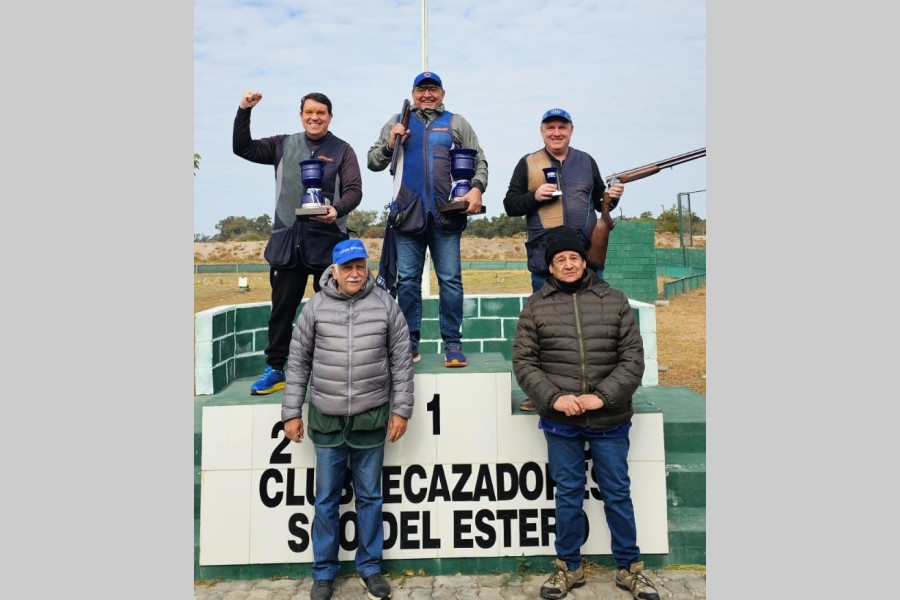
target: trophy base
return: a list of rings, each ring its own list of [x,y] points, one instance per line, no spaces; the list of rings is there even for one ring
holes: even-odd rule
[[[558,190],[551,192],[551,196],[556,197],[562,196],[563,193],[559,190]]]
[[[468,210],[469,205],[469,201],[456,201],[443,205],[439,208],[440,212],[445,213],[464,212]],[[483,214],[486,212],[486,208],[482,205],[479,214]]]
[[[298,217],[304,217],[319,216],[327,214],[328,210],[326,206],[315,206],[311,207],[303,207],[295,209],[295,215]]]

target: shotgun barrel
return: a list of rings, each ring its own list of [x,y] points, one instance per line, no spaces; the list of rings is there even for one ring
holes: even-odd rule
[[[604,268],[608,248],[609,234],[616,225],[609,212],[618,205],[618,199],[610,197],[608,191],[604,193],[601,205],[601,217],[593,229],[589,248],[587,250],[587,259],[593,268]],[[668,168],[706,156],[706,147],[699,149],[636,168],[614,174],[606,178],[607,188],[620,183],[629,183],[655,174],[664,168]]]
[[[400,146],[401,134],[397,134],[394,141],[395,141],[390,168],[389,171],[390,175],[395,175],[397,165],[400,152]],[[400,122],[406,127],[408,126],[410,115],[410,103],[408,99],[405,99],[403,103],[400,115]]]
[[[647,177],[657,173],[664,168],[668,168],[706,156],[706,147],[699,149],[646,165],[632,169],[619,173],[614,174],[606,178],[606,182],[608,187],[617,183],[626,183]]]

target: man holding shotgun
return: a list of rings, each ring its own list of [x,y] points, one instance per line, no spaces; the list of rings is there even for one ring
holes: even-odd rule
[[[395,175],[395,191],[389,221],[396,249],[397,301],[408,323],[413,361],[420,360],[419,346],[422,309],[422,281],[426,248],[430,249],[439,288],[440,331],[445,353],[443,366],[451,368],[468,366],[462,347],[463,290],[460,251],[460,238],[467,224],[467,215],[480,213],[483,193],[487,186],[488,165],[473,128],[462,115],[451,113],[444,105],[445,92],[440,76],[427,70],[414,78],[412,90],[413,103],[407,124],[402,123],[402,115],[395,114],[383,125],[378,138],[368,151],[368,168],[376,173],[390,166],[398,143],[403,152]],[[453,201],[468,203],[466,211],[441,211],[449,203],[452,182],[450,152],[453,147],[475,150],[475,171],[469,192]]]
[[[570,143],[574,128],[571,114],[560,108],[553,108],[544,113],[540,127],[540,133],[544,142],[543,148],[521,158],[514,169],[504,201],[504,209],[509,216],[526,216],[528,269],[531,273],[533,291],[539,290],[550,272],[544,258],[546,230],[561,225],[569,226],[577,232],[586,249],[591,245],[592,234],[598,221],[596,213],[603,212],[610,230],[614,224],[608,214],[617,204],[624,191],[624,185],[620,183],[607,188],[594,159],[587,153],[571,147]],[[558,184],[547,183],[543,169],[556,166],[558,174]],[[602,279],[604,263],[590,265]],[[608,191],[608,207],[603,206],[604,193]]]
[[[608,234],[614,224],[608,213],[619,202],[625,186],[620,183],[610,187],[607,194],[609,206],[602,206],[607,188],[594,159],[587,153],[569,146],[574,128],[571,115],[561,108],[552,108],[544,113],[540,125],[540,131],[545,147],[521,158],[514,169],[504,201],[504,209],[509,216],[526,216],[526,235],[527,268],[530,272],[533,292],[538,292],[549,274],[549,267],[545,259],[547,243],[547,230],[564,225],[576,231],[583,247],[588,248],[598,221],[596,212],[602,212],[607,225],[606,238],[599,243],[604,247],[601,262],[587,265],[602,279],[605,259],[605,245],[608,240]],[[557,168],[557,184],[547,183],[544,168]],[[529,398],[520,405],[521,410],[535,411],[535,404]]]

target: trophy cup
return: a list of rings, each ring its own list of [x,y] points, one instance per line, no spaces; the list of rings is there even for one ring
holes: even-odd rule
[[[544,173],[545,179],[546,182],[557,186],[557,190],[552,192],[552,197],[550,201],[552,201],[561,196],[562,196],[562,192],[559,187],[558,167],[548,167],[542,169]]]
[[[328,210],[321,192],[321,187],[324,175],[324,161],[317,159],[308,159],[300,162],[301,179],[307,191],[303,196],[301,200],[301,207],[295,210],[295,216],[302,217],[317,216],[327,214]]]
[[[455,199],[462,197],[471,190],[471,179],[475,173],[475,163],[476,149],[452,148],[450,152],[452,184],[449,203],[440,207],[441,212],[465,212],[469,205],[468,201],[459,201]],[[483,205],[480,212],[485,213],[486,209]]]

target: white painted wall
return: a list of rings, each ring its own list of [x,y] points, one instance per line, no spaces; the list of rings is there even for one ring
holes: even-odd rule
[[[511,373],[476,373],[449,369],[447,373],[415,375],[415,410],[406,435],[395,444],[386,444],[385,469],[394,473],[384,491],[386,530],[385,559],[554,555],[552,535],[541,537],[541,518],[550,519],[554,505],[546,486],[546,445],[536,415],[511,415]],[[280,427],[280,406],[271,404],[203,407],[201,484],[200,565],[227,565],[312,562],[312,546],[306,542],[315,511],[306,493],[315,463],[312,442],[285,444]],[[664,445],[662,413],[634,415],[629,462],[640,549],[645,554],[668,554]],[[610,554],[610,541],[601,502],[592,496],[584,503],[592,531],[582,550],[586,554]],[[434,485],[442,471],[454,501],[420,499],[416,496]],[[512,471],[523,481],[511,498],[490,500],[489,489],[512,488]],[[353,560],[353,550],[341,549],[340,560]],[[352,501],[342,506],[342,515],[354,510]],[[529,500],[526,496],[531,490],[540,490],[539,498]],[[346,528],[347,538],[355,538],[352,522]],[[273,499],[272,508],[263,503],[262,496]],[[493,531],[494,541],[487,543],[488,531]],[[596,491],[589,477],[587,491]],[[276,462],[283,455],[289,462]],[[289,476],[295,485],[286,486]]]

